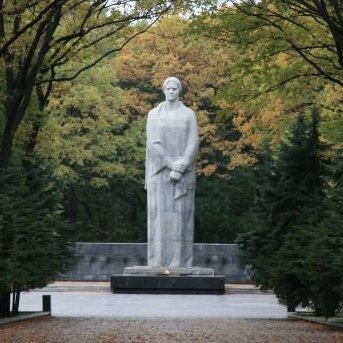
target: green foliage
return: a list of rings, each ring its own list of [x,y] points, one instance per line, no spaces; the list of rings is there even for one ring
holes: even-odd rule
[[[111,242],[142,241],[145,236],[145,195],[143,190],[145,151],[145,118],[133,120],[122,111],[123,93],[116,85],[117,81],[109,60],[91,70],[86,72],[79,78],[53,91],[49,107],[49,114],[40,133],[35,153],[52,162],[54,175],[66,185],[64,206],[66,210],[66,219],[73,224],[72,234],[74,240]]]
[[[326,219],[313,223],[309,223],[302,226],[297,226],[295,231],[287,237],[285,243],[274,257],[283,262],[276,266],[271,275],[271,279],[277,293],[282,302],[294,306],[300,304],[313,307],[317,315],[321,315],[327,317],[331,317],[341,310],[341,304],[343,296],[341,287],[342,287],[343,240],[342,239],[342,214],[339,219],[334,220],[333,216],[319,207],[318,209]]]
[[[339,289],[341,285],[341,273],[337,273],[342,257],[342,236],[341,232],[342,218],[338,219],[333,217],[332,205],[327,206],[329,197],[324,197],[324,185],[322,180],[326,170],[323,166],[323,148],[319,142],[318,123],[318,113],[313,110],[310,124],[303,114],[299,115],[287,138],[280,146],[277,159],[265,158],[265,165],[259,170],[266,175],[261,179],[264,183],[260,185],[256,205],[256,215],[260,224],[258,228],[243,235],[240,240],[244,250],[244,256],[246,263],[250,265],[254,281],[266,288],[272,288],[280,300],[287,305],[290,310],[294,310],[297,305],[313,305],[319,314],[332,315],[339,309],[341,297]],[[329,293],[328,289],[337,291]],[[328,266],[332,261],[332,267]]]
[[[245,231],[250,225],[250,210],[254,200],[254,187],[252,175],[249,171],[243,168],[238,168],[233,172],[229,181],[214,177],[199,176],[197,180],[197,184],[195,202],[195,241],[207,243],[233,243],[239,234]]]
[[[341,17],[343,11],[342,7],[329,1],[315,3],[305,0],[300,3],[292,0],[282,0],[246,1],[230,1],[233,5],[218,11],[211,26],[211,31],[218,36],[238,46],[243,56],[238,62],[245,65],[240,69],[245,76],[250,69],[257,78],[256,89],[260,92],[277,85],[282,86],[285,82],[301,78],[313,78],[322,77],[342,86],[342,50],[337,39],[342,31],[342,22],[336,18]],[[259,84],[258,76],[263,74],[272,75],[276,79],[268,84]],[[283,64],[283,69],[279,63],[288,61],[287,65]]]
[[[327,141],[331,142],[335,146],[340,146],[343,142],[342,127],[343,129],[343,96],[340,87],[336,85],[327,84],[323,90],[323,91],[318,94],[318,101],[322,108],[323,115],[322,116],[322,120],[321,131]]]
[[[143,188],[143,184],[136,181],[118,177],[111,180],[109,187],[96,187],[88,184],[84,185],[70,185],[68,189],[65,203],[67,219],[73,224],[73,238],[75,241],[98,242],[146,242],[146,196]]]
[[[316,200],[317,196],[321,195],[322,187],[320,177],[321,170],[319,145],[318,138],[318,114],[314,111],[312,114],[312,123],[310,127],[306,123],[303,114],[298,115],[296,123],[291,132],[288,141],[282,142],[280,146],[277,165],[276,167],[279,174],[279,184],[276,190],[279,196],[274,209],[276,216],[274,223],[278,226],[277,232],[282,235],[284,232],[288,232],[290,227],[295,223],[299,221],[299,211],[305,207],[310,207],[312,200]]]
[[[236,51],[236,58],[230,68],[230,80],[216,95],[217,102],[226,104],[226,116],[232,117],[233,123],[238,127],[241,134],[239,141],[241,145],[249,143],[254,148],[253,153],[260,149],[266,140],[271,141],[274,148],[279,143],[283,132],[290,124],[297,112],[304,110],[310,106],[316,105],[320,108],[337,108],[339,104],[333,105],[335,94],[330,90],[333,82],[343,80],[342,67],[336,62],[340,51],[335,45],[335,40],[328,26],[328,22],[334,11],[331,2],[327,2],[328,16],[325,17],[325,6],[320,13],[318,2],[314,6],[311,1],[302,1],[300,5],[295,1],[268,1],[232,1],[210,17],[205,15],[192,22],[194,32],[205,35],[220,43],[222,47]],[[322,125],[327,127],[327,131],[335,131],[339,137],[342,125],[338,114],[334,124],[333,115],[325,124],[325,117]],[[341,84],[336,83],[336,100],[341,88]],[[325,87],[330,89],[323,95]]]
[[[306,304],[312,306],[317,314],[327,317],[333,316],[342,309],[343,289],[343,274],[342,270],[343,258],[343,211],[342,164],[342,150],[331,158],[331,163],[330,168],[326,168],[326,175],[325,179],[328,185],[323,199],[305,212],[308,216],[307,220],[301,225],[297,225],[294,231],[287,236],[284,244],[279,251],[276,258],[286,262],[279,265],[274,276],[280,279],[280,275],[291,271],[297,278],[302,285],[302,289],[306,288],[308,290]],[[285,291],[282,296],[290,296]],[[302,298],[302,303],[306,298]]]
[[[2,133],[4,129],[5,123],[5,110],[4,103],[2,95],[4,90],[4,72],[0,70],[0,140],[2,137]]]
[[[61,179],[77,182],[82,182],[86,181],[92,184],[102,186],[107,184],[107,179],[113,175],[124,174],[124,166],[116,158],[117,151],[124,145],[122,134],[127,124],[127,117],[119,111],[121,103],[121,91],[116,85],[116,79],[108,61],[90,71],[85,72],[81,77],[55,89],[51,97],[48,112],[48,116],[39,135],[39,141],[36,148],[39,155],[53,163],[55,175]]]
[[[57,184],[52,180],[47,167],[41,162],[28,170],[17,167],[10,167],[0,170],[0,248],[0,255],[1,259],[0,290],[3,291],[15,287],[21,290],[44,286],[55,278],[58,273],[65,270],[71,258],[68,239],[66,234],[68,231],[62,219],[63,211],[62,204],[62,196]]]

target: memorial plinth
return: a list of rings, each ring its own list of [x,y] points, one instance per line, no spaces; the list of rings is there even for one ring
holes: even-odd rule
[[[125,268],[123,275],[113,275],[111,278],[111,288],[114,293],[149,293],[180,294],[223,294],[225,291],[225,276],[214,276],[214,272],[212,268],[189,267],[178,267],[170,268],[160,267],[138,266]]]
[[[214,268],[190,267],[161,267],[139,266],[134,266],[132,267],[126,267],[124,270],[124,275],[157,276],[203,276],[214,277]]]

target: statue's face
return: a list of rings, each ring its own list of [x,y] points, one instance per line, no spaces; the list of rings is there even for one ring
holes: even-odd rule
[[[175,82],[168,82],[168,83],[164,89],[163,91],[165,95],[167,101],[175,101],[179,98],[180,92],[180,90],[178,86]]]

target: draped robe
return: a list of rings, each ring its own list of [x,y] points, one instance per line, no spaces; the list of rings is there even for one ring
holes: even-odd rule
[[[148,210],[148,265],[154,267],[158,266],[167,267],[191,267],[193,262],[194,218],[195,166],[195,162],[198,151],[198,133],[195,113],[180,102],[176,110],[169,112],[164,102],[149,112],[147,123],[146,168],[145,186],[147,190]],[[175,182],[169,180],[171,169],[174,164],[181,163],[186,166],[186,170],[179,181]]]

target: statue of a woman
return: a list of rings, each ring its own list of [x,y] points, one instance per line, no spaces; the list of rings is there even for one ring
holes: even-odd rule
[[[149,112],[147,124],[146,169],[146,184],[148,203],[148,266],[153,267],[191,267],[193,262],[194,216],[195,162],[198,151],[198,133],[195,113],[184,105],[179,99],[182,88],[180,81],[174,77],[169,77],[164,81],[163,88],[166,100]]]

